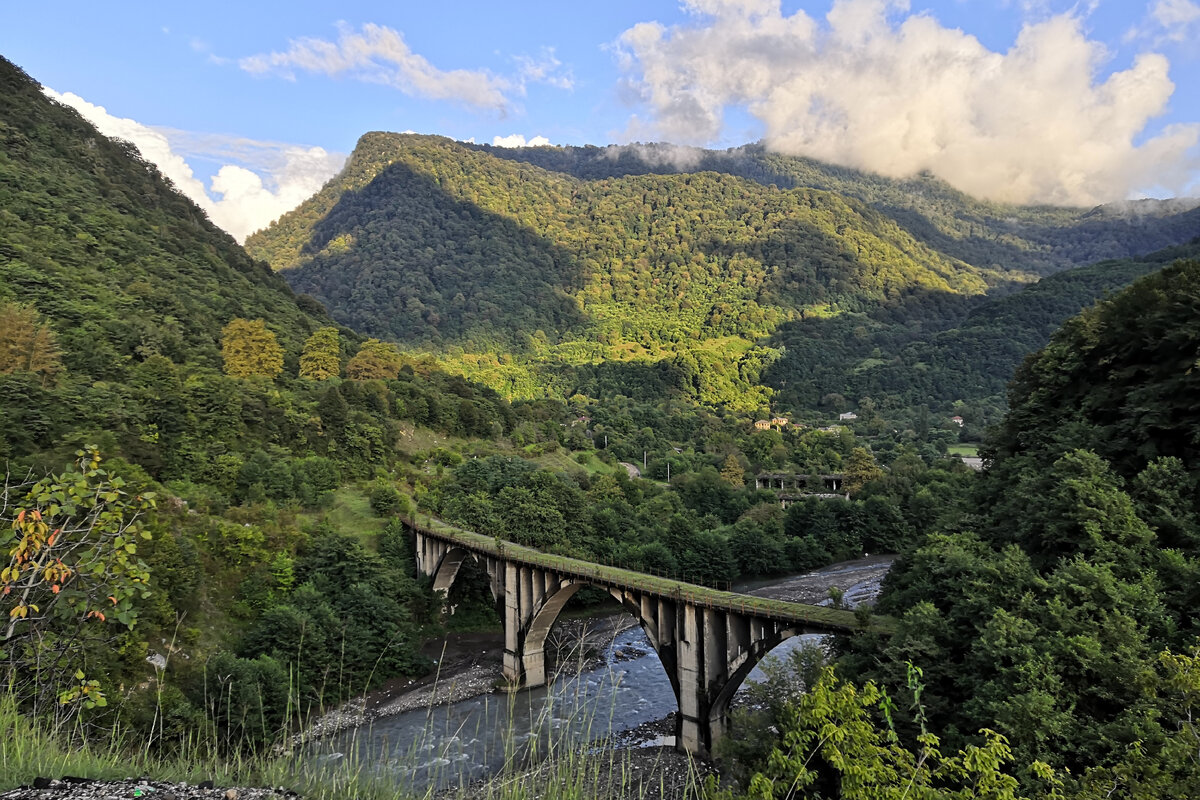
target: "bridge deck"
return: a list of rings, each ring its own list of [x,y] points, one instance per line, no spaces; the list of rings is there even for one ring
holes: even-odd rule
[[[852,633],[864,630],[854,612],[821,606],[783,601],[718,590],[698,585],[543,552],[511,542],[454,527],[438,519],[429,518],[427,525],[420,525],[411,520],[408,524],[425,535],[451,542],[465,549],[485,555],[552,570],[596,584],[655,593],[666,597],[682,599],[699,606],[744,613],[748,612],[788,623],[798,623],[811,630],[833,633]],[[895,619],[873,615],[866,630],[888,634],[895,632]]]

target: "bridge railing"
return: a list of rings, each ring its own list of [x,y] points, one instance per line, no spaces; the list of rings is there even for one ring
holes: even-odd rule
[[[801,623],[830,632],[850,633],[864,630],[864,626],[854,612],[841,609],[764,598],[714,589],[677,580],[542,552],[519,544],[455,527],[437,518],[427,517],[423,526],[414,519],[404,520],[409,527],[423,534],[451,542],[467,549],[498,558],[551,570],[591,582],[652,593],[685,601],[695,605],[719,610],[751,613],[789,623]],[[882,616],[871,616],[865,630],[889,634],[895,631],[895,619]]]

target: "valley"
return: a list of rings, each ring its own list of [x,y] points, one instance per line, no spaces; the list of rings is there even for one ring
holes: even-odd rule
[[[1184,199],[1066,208],[980,202],[925,173],[898,180],[749,145],[720,151],[657,145],[501,148],[427,135],[368,132],[325,187],[239,246],[131,144],[108,138],[11,62],[0,60],[0,620],[0,669],[0,792],[62,774],[283,787],[309,798],[428,796],[432,785],[455,796],[646,797],[648,784],[574,734],[599,719],[622,753],[671,729],[721,782],[692,781],[673,796],[1093,800],[1105,796],[1189,798],[1200,780],[1194,759],[1199,556],[1200,204]],[[732,688],[784,637],[775,624],[829,635],[822,647],[782,655],[727,708]],[[582,674],[542,689],[542,637],[586,650]],[[616,624],[573,643],[570,634],[611,611],[618,590],[651,637]],[[612,696],[621,703],[559,715],[553,703]],[[374,724],[356,744],[342,728],[363,708]],[[530,724],[555,692],[548,716],[560,731],[543,739]],[[525,691],[483,698],[499,675]],[[474,737],[488,752],[444,753]],[[730,588],[772,598],[732,602]],[[518,740],[538,767],[512,754]]]

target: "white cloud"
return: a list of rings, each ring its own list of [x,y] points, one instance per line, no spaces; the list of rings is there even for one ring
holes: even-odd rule
[[[60,94],[50,89],[44,89],[48,96],[75,109],[105,135],[126,140],[136,145],[144,158],[154,164],[183,193],[203,209],[214,223],[241,241],[254,231],[262,228],[312,195],[342,167],[346,157],[320,148],[150,127],[130,119],[113,116],[104,108],[90,103],[71,93]],[[207,188],[195,174],[187,158],[224,161]]]
[[[1151,17],[1163,29],[1165,38],[1176,42],[1193,41],[1200,33],[1200,6],[1192,0],[1157,0],[1151,10]]]
[[[543,48],[537,58],[525,55],[512,57],[517,69],[514,75],[497,75],[482,69],[442,70],[411,49],[401,31],[369,22],[358,31],[340,22],[337,42],[309,36],[292,40],[287,51],[249,56],[237,61],[241,69],[252,74],[273,74],[294,82],[297,70],[337,77],[346,76],[356,80],[390,86],[411,96],[455,102],[504,115],[514,110],[513,96],[524,95],[529,84],[539,83],[566,90],[574,87],[573,73],[556,57],[554,48]]]
[[[288,51],[246,57],[238,61],[241,69],[254,74],[274,73],[293,80],[295,69],[334,76],[347,75],[356,79],[390,86],[410,95],[438,100],[453,100],[472,106],[504,113],[511,107],[506,93],[514,87],[511,82],[482,70],[441,70],[410,48],[399,31],[383,26],[367,23],[359,33],[344,24],[339,26],[338,42],[309,37],[291,41]]]
[[[564,68],[562,63],[556,56],[553,48],[544,48],[539,58],[522,55],[514,58],[519,67],[519,75],[518,79],[523,93],[526,83],[543,83],[556,88],[567,90],[573,89],[574,83],[574,77],[571,70]]]
[[[1008,52],[993,52],[964,31],[946,28],[929,14],[909,14],[907,0],[835,0],[823,21],[801,11],[785,16],[778,0],[684,0],[693,17],[689,23],[668,28],[653,21],[625,30],[617,44],[618,61],[626,74],[626,88],[650,114],[632,119],[630,138],[657,138],[702,145],[720,139],[726,108],[745,108],[762,123],[769,148],[901,177],[929,170],[975,196],[1015,202],[1049,202],[1087,205],[1123,197],[1150,185],[1180,191],[1199,167],[1200,124],[1175,125],[1135,145],[1151,120],[1163,113],[1174,89],[1165,56],[1141,54],[1130,68],[1098,80],[1106,49],[1085,36],[1078,15],[1056,15],[1027,23]]]
[[[527,141],[523,135],[519,134],[512,134],[508,136],[494,136],[492,143],[493,146],[506,148],[547,146],[551,144],[550,140],[542,135],[535,136]]]

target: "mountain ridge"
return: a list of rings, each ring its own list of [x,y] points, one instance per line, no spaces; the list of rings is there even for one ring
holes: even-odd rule
[[[367,134],[341,175],[293,213],[247,241],[248,250],[280,267],[295,288],[321,298],[344,324],[418,348],[461,349],[479,355],[519,354],[572,367],[612,360],[654,362],[677,355],[698,357],[699,345],[721,340],[741,357],[789,319],[896,301],[915,288],[952,294],[981,294],[990,287],[1034,276],[966,265],[926,247],[886,216],[857,200],[814,189],[780,189],[722,173],[704,172],[680,176],[636,175],[588,181],[505,160],[440,137]],[[738,402],[736,394],[752,390],[756,372],[702,358],[710,372],[724,373],[697,394],[708,402]],[[525,378],[523,387],[505,387],[517,397],[540,380]]]
[[[1022,208],[980,203],[927,176],[904,182],[772,154],[755,145],[729,152],[691,151],[688,164],[671,163],[672,148],[497,148],[430,136],[371,132],[361,137],[344,170],[304,204],[246,242],[248,250],[282,272],[295,289],[319,297],[340,322],[415,350],[433,350],[443,365],[515,398],[581,393],[668,394],[749,410],[768,404],[773,391],[762,386],[763,371],[786,355],[786,330],[812,320],[860,314],[906,326],[905,341],[963,320],[978,296],[1003,294],[1100,253],[1124,256],[1144,245],[1185,241],[1200,232],[1200,208],[1151,202],[1132,215],[1113,209]],[[971,264],[953,253],[984,259]]]

